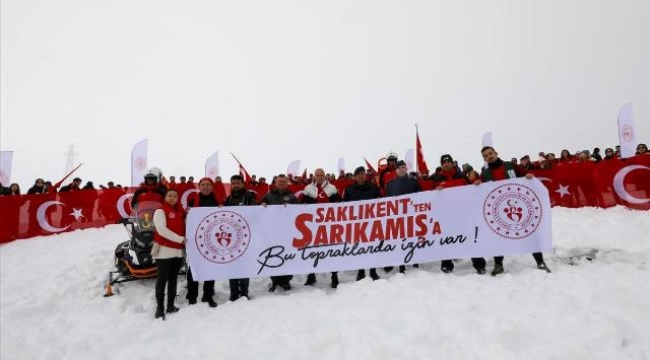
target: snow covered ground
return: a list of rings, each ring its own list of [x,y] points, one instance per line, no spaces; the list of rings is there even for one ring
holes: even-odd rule
[[[252,280],[252,299],[228,303],[227,282],[217,282],[217,308],[211,310],[206,304],[186,305],[184,281],[179,284],[181,312],[167,316],[167,321],[154,320],[154,281],[126,283],[118,296],[102,298],[107,271],[112,270],[114,245],[126,239],[126,233],[119,225],[15,242],[1,246],[0,349],[1,359],[264,359],[559,359],[650,359],[650,213],[623,209],[553,209],[554,252],[546,256],[552,275],[536,269],[531,256],[505,258],[506,274],[495,278],[475,274],[468,260],[457,261],[454,274],[441,274],[438,263],[425,265],[419,270],[410,268],[405,276],[380,272],[383,280],[354,282],[354,272],[342,274],[338,290],[329,289],[329,276],[319,275],[316,288],[303,288],[304,275],[296,277],[292,292],[267,293],[269,279]]]

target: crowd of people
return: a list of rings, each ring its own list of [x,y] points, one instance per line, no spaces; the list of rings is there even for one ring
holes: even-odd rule
[[[274,177],[267,192],[259,200],[259,195],[247,189],[243,177],[238,174],[230,177],[231,193],[222,203],[214,191],[214,180],[205,177],[199,181],[199,193],[187,206],[274,206],[288,204],[308,204],[355,201],[402,195],[423,191],[414,175],[409,175],[405,161],[400,159],[392,152],[386,155],[386,165],[373,174],[377,179],[370,180],[366,166],[359,166],[352,174],[344,174],[334,177],[320,168],[316,169],[299,196],[289,189],[290,183],[301,181],[300,177],[290,178],[283,174]],[[514,159],[507,161],[502,160],[494,148],[487,146],[480,151],[486,164],[481,173],[469,174],[474,170],[465,163],[463,172],[450,154],[441,155],[440,166],[432,176],[422,175],[434,182],[434,188],[440,190],[447,188],[500,180],[516,177],[534,178],[528,170],[532,168],[544,168],[565,162],[584,161],[606,161],[615,157],[614,149],[607,149],[605,158],[599,157],[599,151],[581,152],[576,157],[562,151],[561,158],[556,160],[554,154],[540,154],[540,159],[534,163],[529,162],[529,156],[522,157],[520,163]],[[178,193],[167,185],[166,205],[155,213],[154,219],[158,239],[158,229],[165,233],[168,229],[164,221],[155,219],[165,219],[176,213]],[[164,316],[164,283],[175,284],[174,278],[178,275],[177,267],[171,273],[163,268],[159,271],[159,281],[156,286],[156,297],[157,301],[156,318]],[[243,297],[249,298],[249,279],[230,279],[230,302]],[[280,288],[286,291],[291,290],[292,275],[272,277],[269,291],[273,292]],[[204,281],[202,301],[213,307],[218,306],[214,300],[214,281]],[[190,268],[188,274],[188,292],[187,297],[189,304],[196,304],[198,295],[198,283],[193,280]],[[172,249],[187,241],[184,227],[170,235]],[[149,191],[166,188],[163,184],[156,185],[157,171],[148,175],[142,188],[148,187]],[[505,272],[503,256],[495,256],[491,275],[496,276]],[[174,304],[176,289],[169,284],[167,314],[179,311]],[[472,264],[478,274],[485,274],[487,262],[484,258],[471,258]],[[549,272],[542,253],[532,253],[537,268]],[[454,265],[452,259],[441,261],[441,272],[453,273]],[[318,281],[315,273],[307,275],[305,286],[312,286]],[[350,180],[341,194],[337,187],[331,182]],[[330,286],[335,289],[339,284],[338,273],[332,272]],[[650,155],[645,144],[639,144],[637,155]],[[374,280],[381,278],[375,269],[369,269],[370,277]],[[366,277],[365,269],[359,269],[356,278],[360,280]],[[249,187],[266,183],[264,178],[254,184],[248,183]],[[405,273],[406,267],[402,265],[398,267],[401,274]],[[390,272],[393,268],[387,267],[383,271]],[[178,262],[183,254],[177,253]]]
[[[558,158],[552,153],[539,152],[537,160],[532,161],[528,155],[508,161],[501,159],[494,148],[487,146],[480,150],[486,165],[478,173],[470,164],[459,165],[449,153],[440,156],[440,165],[432,174],[408,172],[406,163],[393,152],[388,153],[385,158],[386,162],[375,170],[368,165],[356,167],[353,173],[328,174],[320,167],[308,176],[289,176],[282,174],[273,177],[269,184],[263,177],[258,180],[254,175],[249,180],[238,174],[230,177],[230,193],[226,194],[221,178],[201,178],[198,183],[198,192],[188,200],[188,207],[219,206],[275,206],[287,204],[315,204],[366,200],[410,194],[424,190],[420,184],[424,180],[429,181],[432,189],[442,189],[518,177],[534,178],[531,169],[547,169],[569,163],[589,161],[599,162],[620,158],[620,148],[606,148],[604,158],[597,147],[592,153],[586,150],[572,154],[567,150],[563,150]],[[186,178],[181,176],[178,183],[173,175],[166,180],[159,169],[151,168],[144,177],[144,181],[135,192],[131,202],[134,207],[145,198],[159,202],[163,205],[154,212],[153,220],[155,231],[152,255],[156,262],[158,277],[155,288],[157,305],[155,317],[159,318],[179,310],[175,305],[177,290],[177,278],[183,262],[185,238],[185,210],[180,204],[179,197],[188,189],[196,189],[193,177]],[[230,279],[230,300],[235,301],[241,297],[249,298],[249,279]],[[273,292],[280,288],[286,291],[291,290],[292,275],[272,277],[269,291]],[[187,299],[190,305],[197,304],[199,286],[189,269]],[[212,307],[218,306],[214,299],[214,281],[205,281],[201,301]],[[56,191],[58,187],[39,178],[27,193],[34,194]],[[81,187],[81,178],[74,178],[71,183],[58,189],[59,192],[94,189],[92,181]],[[504,273],[503,256],[496,256],[493,260],[492,277]],[[486,274],[487,261],[482,258],[471,258],[472,264],[478,274]],[[550,272],[541,253],[533,253],[537,269]],[[453,273],[454,262],[449,259],[441,262],[440,268],[443,273]],[[6,195],[20,195],[20,190],[16,183],[6,189]],[[637,155],[641,156],[650,155],[646,144],[638,144]],[[339,284],[338,273],[332,272],[330,279],[331,288],[336,288]],[[317,282],[317,274],[309,274],[304,285],[311,286]],[[374,281],[380,278],[377,269],[369,269],[369,275]],[[360,280],[366,277],[366,269],[359,269],[356,278]],[[405,273],[407,267],[399,266],[399,273]],[[118,187],[109,181],[107,188]],[[165,288],[168,301],[165,308]],[[390,272],[392,268],[386,267],[383,271]]]
[[[607,161],[620,158],[620,146],[606,148],[603,155],[597,146],[592,151],[586,150],[572,152],[566,149],[562,150],[559,157],[553,152],[539,152],[537,158],[526,155],[519,157],[512,157],[510,161],[521,166],[526,170],[545,169],[551,169],[560,165],[584,162],[596,162]],[[60,182],[55,184],[38,177],[27,192],[22,192],[19,184],[13,183],[8,185],[0,183],[0,196],[35,194],[84,190],[124,189],[125,187],[110,181],[95,188],[93,181],[88,181],[82,186],[82,179],[76,177],[68,184],[62,187]],[[170,176],[166,179],[163,175],[161,182],[168,189],[175,189],[182,194],[188,189],[195,189],[197,185],[193,176],[180,176],[177,183],[176,176]],[[277,175],[268,182],[266,177],[258,177],[253,175],[245,183],[245,187],[259,194],[258,199],[275,186]],[[353,182],[353,173],[340,171],[338,175],[334,173],[326,173],[324,179],[338,187],[340,196],[345,187]],[[474,182],[479,176],[479,172],[469,163],[460,164],[454,160],[453,165],[469,178],[470,182]],[[314,181],[314,173],[298,176],[294,174],[289,176],[290,188],[300,185],[306,186]],[[433,173],[409,172],[411,178],[422,180],[431,180],[443,169],[440,165]],[[378,178],[382,165],[376,170],[368,164],[367,169],[370,182],[384,181]],[[647,144],[639,143],[636,150],[636,155],[650,155]],[[221,177],[217,176],[213,181],[220,190],[223,184]],[[385,157],[398,156],[392,152]],[[224,199],[226,194],[220,194]]]

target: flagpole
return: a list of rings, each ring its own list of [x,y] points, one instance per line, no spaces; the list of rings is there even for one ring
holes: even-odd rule
[[[416,133],[416,147],[415,145],[416,151],[415,172],[418,173],[420,169],[419,170],[418,157],[419,151],[420,151],[418,147],[417,140],[419,136],[419,132],[418,127],[419,127],[418,123],[415,123]]]
[[[57,188],[69,177],[84,164],[82,163],[79,164],[79,165],[72,170],[59,181],[55,184],[54,183],[53,188]]]

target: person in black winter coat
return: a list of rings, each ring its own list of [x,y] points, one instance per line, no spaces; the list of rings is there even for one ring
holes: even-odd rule
[[[362,166],[355,168],[354,177],[355,182],[344,189],[343,202],[366,200],[381,198],[381,192],[377,186],[367,180],[367,176],[366,169]],[[368,272],[373,280],[377,280],[380,278],[373,267]],[[356,280],[358,281],[366,277],[364,269],[359,269],[357,275]]]
[[[395,172],[397,176],[386,185],[386,197],[405,195],[422,191],[419,182],[408,177],[407,173],[407,169],[405,161],[401,160],[397,162]],[[405,273],[405,266],[402,264],[399,268],[399,273]],[[383,269],[387,272],[392,271],[392,267],[386,267]],[[413,267],[419,267],[417,264]]]
[[[196,193],[194,197],[188,201],[188,208],[197,207],[217,207],[220,205],[213,190],[213,181],[209,178],[205,177],[199,181],[199,187],[200,191]],[[194,281],[191,269],[190,267],[187,274],[187,284],[188,292],[186,297],[190,305],[197,304],[198,290],[199,286],[197,281]],[[203,285],[203,294],[200,302],[206,302],[211,307],[217,307],[217,303],[214,301],[213,297],[215,293],[215,280],[205,281]]]
[[[261,201],[261,205],[265,207],[268,205],[275,205],[298,204],[299,202],[298,198],[292,192],[288,190],[289,181],[288,177],[282,174],[275,179],[275,188],[269,192],[265,194]],[[281,276],[271,276],[271,287],[269,288],[269,292],[274,292],[278,286],[287,291],[291,290],[290,282],[294,275],[283,275]]]
[[[257,205],[255,193],[249,191],[244,188],[244,178],[240,175],[233,175],[230,180],[231,184],[231,193],[227,198],[224,205],[227,206],[250,206]],[[241,279],[230,279],[229,283],[230,285],[230,301],[235,301],[242,297],[250,298],[248,291],[249,291],[249,278],[243,278]]]
[[[404,160],[397,161],[396,173],[396,177],[392,180],[386,185],[386,197],[393,196],[399,196],[422,191],[418,181],[410,178],[407,174],[406,164]]]
[[[73,182],[65,186],[61,187],[62,188],[58,191],[61,192],[77,191],[81,190],[80,186],[82,181],[81,178],[76,177],[76,178],[73,179]]]
[[[27,194],[42,194],[46,193],[45,182],[42,178],[37,178],[35,181],[34,185],[28,190]]]

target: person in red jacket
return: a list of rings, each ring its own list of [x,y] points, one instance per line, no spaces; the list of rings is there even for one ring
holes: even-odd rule
[[[453,159],[449,154],[441,155],[441,171],[435,174],[431,179],[434,183],[434,188],[440,190],[453,187],[462,186],[470,184],[469,179],[461,172],[459,172],[454,164]],[[478,274],[485,274],[486,261],[482,258],[472,258],[471,260],[474,267]],[[454,268],[454,264],[452,260],[443,260],[441,264],[441,271],[445,273],[451,273]]]
[[[396,177],[396,166],[398,159],[398,155],[394,152],[390,151],[386,156],[387,165],[379,171],[379,186],[381,190],[385,193],[387,184]]]
[[[481,172],[481,179],[476,181],[475,184],[479,184],[482,182],[504,180],[510,178],[524,177],[531,179],[535,176],[531,173],[527,173],[527,171],[520,166],[507,161],[503,161],[498,157],[498,153],[490,145],[482,148],[481,153],[485,162],[487,163],[487,167]],[[495,276],[504,273],[503,261],[504,257],[502,256],[497,256],[493,258],[495,263],[491,276]],[[532,253],[537,265],[538,269],[545,270],[550,272],[544,261],[542,253]]]
[[[131,203],[132,210],[133,208],[134,210],[139,202],[148,201],[152,201],[162,203],[167,190],[160,182],[162,175],[161,171],[156,168],[150,168],[144,176],[144,181],[135,192],[132,198]]]
[[[184,236],[185,232],[185,212],[179,201],[179,193],[175,190],[169,190],[166,194],[161,208],[154,211],[153,220],[155,230],[154,239],[154,244],[151,251],[152,256],[155,260],[157,268],[157,279],[155,289],[155,293],[157,306],[155,315],[155,319],[161,317],[165,320],[165,310],[163,306],[165,295],[165,287],[167,287],[167,313],[173,313],[179,311],[179,308],[175,307],[174,303],[177,292],[177,281],[179,272],[183,262],[183,251],[186,240]]]

